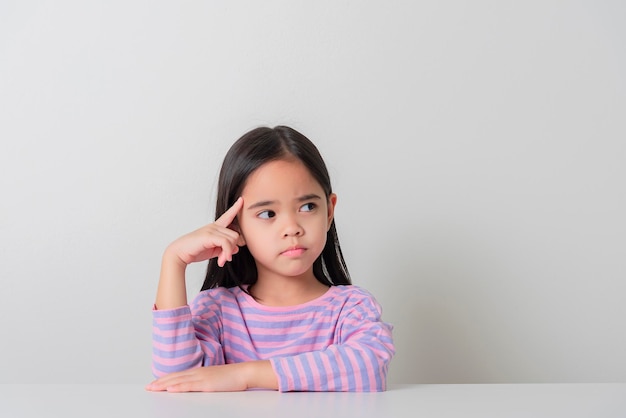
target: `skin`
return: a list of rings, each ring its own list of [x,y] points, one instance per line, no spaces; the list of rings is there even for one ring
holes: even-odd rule
[[[296,160],[279,160],[267,163],[257,169],[247,180],[241,197],[220,217],[213,223],[200,228],[177,239],[168,246],[163,254],[160,278],[157,290],[156,305],[158,309],[171,309],[187,305],[185,271],[188,264],[217,257],[218,265],[222,267],[239,251],[239,246],[247,245],[256,262],[258,274],[257,282],[250,290],[260,303],[272,306],[292,306],[307,302],[323,295],[329,289],[314,277],[312,266],[325,245],[327,232],[331,225],[337,198],[333,193],[327,199],[322,188],[302,163]],[[278,381],[268,359],[232,364],[195,368],[163,376],[146,386],[146,390],[179,392],[194,391],[238,391],[254,388],[278,389]]]

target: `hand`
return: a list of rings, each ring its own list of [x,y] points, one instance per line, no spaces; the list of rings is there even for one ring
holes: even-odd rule
[[[234,391],[242,391],[248,388],[241,373],[237,373],[238,364],[229,364],[194,368],[180,372],[172,373],[162,377],[152,382],[146,386],[146,390],[155,391],[184,392],[211,392]]]
[[[238,232],[230,228],[237,214],[243,206],[243,198],[240,197],[228,210],[213,223],[200,228],[177,239],[166,249],[166,254],[173,255],[186,265],[195,262],[204,261],[216,257],[218,258],[218,266],[223,267],[228,261],[232,261],[232,256],[238,253],[239,249],[239,245],[243,245],[243,240]]]
[[[249,388],[255,388],[278,389],[278,383],[269,361],[264,360],[239,363],[200,367],[169,374],[157,379],[146,386],[146,390],[153,391],[184,392],[210,392],[243,391]]]

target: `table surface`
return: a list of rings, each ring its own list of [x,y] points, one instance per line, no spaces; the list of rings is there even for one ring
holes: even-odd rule
[[[15,418],[30,417],[216,417],[220,418],[235,417],[261,418],[266,417],[330,418],[337,417],[413,417],[455,417],[506,418],[511,417],[626,418],[626,383],[603,384],[523,384],[393,385],[386,392],[376,393],[281,393],[273,391],[254,391],[231,393],[186,393],[176,394],[146,392],[142,385],[132,384],[0,384],[0,417]]]

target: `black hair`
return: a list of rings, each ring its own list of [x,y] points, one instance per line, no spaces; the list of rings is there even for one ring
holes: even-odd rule
[[[324,161],[315,145],[305,136],[292,128],[285,126],[256,128],[246,133],[233,144],[225,156],[219,175],[215,214],[216,220],[232,206],[242,193],[248,178],[256,169],[271,161],[295,159],[303,163],[322,188],[328,200],[332,192],[330,178]],[[243,246],[224,267],[219,267],[216,258],[209,260],[206,276],[201,290],[222,287],[239,287],[256,284],[257,276],[256,264],[247,247]],[[326,285],[350,285],[351,281],[345,261],[342,254],[336,229],[334,217],[327,232],[327,239],[324,249],[313,265],[313,272],[318,281]]]

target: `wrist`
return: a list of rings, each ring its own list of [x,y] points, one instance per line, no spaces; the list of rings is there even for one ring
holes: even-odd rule
[[[165,250],[162,257],[162,265],[170,268],[174,268],[180,270],[185,270],[188,264],[181,259],[177,252],[175,248],[170,245]]]
[[[251,361],[240,364],[245,365],[245,369],[244,373],[246,385],[248,389],[258,388],[278,390],[278,380],[269,360],[259,360],[257,361]]]

